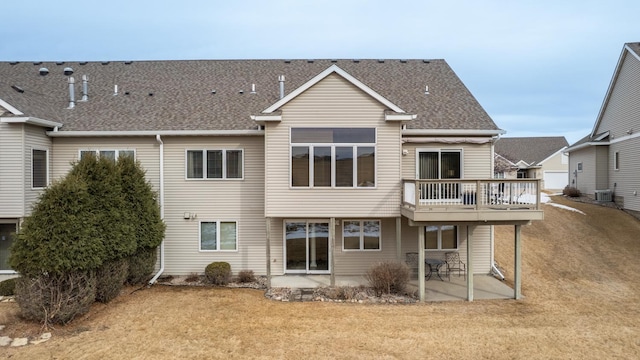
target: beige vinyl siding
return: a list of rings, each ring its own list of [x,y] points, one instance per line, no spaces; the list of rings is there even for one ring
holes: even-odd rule
[[[50,179],[55,180],[65,176],[71,168],[73,162],[78,161],[80,150],[135,150],[135,157],[141,164],[146,173],[146,177],[158,192],[159,182],[159,145],[154,137],[97,137],[69,138],[63,137],[57,138],[53,138],[53,151],[51,151],[50,158],[52,171]]]
[[[202,273],[208,264],[215,261],[224,261],[229,263],[234,274],[241,270],[249,269],[260,275],[266,273],[266,243],[265,239],[266,233],[264,213],[264,161],[263,150],[264,146],[262,137],[165,137],[165,221],[167,225],[165,240],[165,274],[186,275],[194,272]],[[244,180],[187,180],[185,171],[186,151],[199,149],[244,149]],[[237,221],[237,251],[200,251],[199,236],[200,221],[219,221]],[[184,219],[185,211],[196,217],[192,219]]]
[[[0,123],[0,166],[2,170],[0,172],[0,199],[2,199],[2,206],[0,206],[0,217],[9,218],[18,218],[24,216],[24,168],[25,164],[24,153],[24,124],[14,124]]]
[[[491,144],[455,144],[433,143],[424,143],[420,144],[412,143],[406,143],[401,147],[409,153],[402,157],[402,179],[416,179],[416,162],[418,149],[462,149],[463,174],[463,178],[476,179],[488,179],[493,177],[491,166],[492,159],[491,154]]]
[[[608,189],[613,186],[613,182],[609,182],[609,146],[595,146],[595,162],[596,166],[595,173],[595,190],[603,190]]]
[[[372,220],[380,220],[382,233],[381,236],[381,251],[343,251],[343,222],[351,219],[339,219],[340,226],[336,226],[335,233],[334,270],[337,275],[362,275],[366,273],[372,265],[382,261],[396,261],[396,218],[386,218],[384,219],[369,219]],[[356,219],[359,220],[370,220],[368,219]]]
[[[491,269],[492,256],[491,249],[491,226],[477,226],[472,234],[474,261],[473,266],[474,270],[474,274],[488,274]],[[418,252],[418,232],[421,227],[413,226],[409,226],[406,218],[402,218],[402,254],[404,261],[408,252]],[[467,226],[458,226],[458,252],[462,261],[467,263]],[[444,259],[444,254],[449,251],[443,250],[425,251],[426,257]]]
[[[610,185],[615,192],[615,197],[623,197],[624,208],[629,210],[640,211],[640,171],[639,167],[640,151],[640,138],[634,138],[610,145],[609,154],[609,171],[610,177],[609,181]],[[619,170],[614,170],[614,153],[619,151]],[[616,186],[612,187],[615,182]]]
[[[591,146],[586,148],[571,152],[569,162],[569,185],[578,189],[581,193],[593,196],[596,186],[595,180],[596,178],[596,146]],[[582,163],[582,171],[577,171],[578,163]]]
[[[51,139],[46,136],[45,129],[40,127],[26,125],[25,128],[25,140],[24,157],[25,165],[24,169],[25,175],[25,181],[24,185],[25,191],[25,215],[29,215],[34,204],[42,192],[42,189],[32,189],[32,150],[47,150],[48,182],[50,185],[51,175]]]
[[[273,124],[268,124],[266,128],[266,178],[267,190],[265,195],[266,203],[265,210],[268,217],[386,217],[399,215],[400,195],[400,123],[384,121],[384,106],[337,74],[333,74],[316,84],[282,107],[282,122]],[[376,164],[377,168],[376,188],[372,189],[337,188],[325,189],[290,188],[290,147],[289,136],[291,127],[377,127]]]
[[[607,102],[599,124],[596,133],[600,133],[606,131],[610,131],[611,139],[616,139],[627,135],[628,130],[635,132],[640,131],[640,120],[637,115],[640,114],[640,60],[630,54],[625,52],[624,58],[614,85]]]

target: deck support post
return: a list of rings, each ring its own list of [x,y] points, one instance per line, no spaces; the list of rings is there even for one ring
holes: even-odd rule
[[[515,252],[514,257],[514,299],[521,299],[521,267],[522,263],[521,254],[521,225],[515,225],[515,231],[514,248]]]
[[[335,264],[334,260],[335,256],[334,257],[335,234],[336,218],[332,217],[329,223],[329,248],[330,274],[330,286],[333,287],[335,286]]]
[[[267,288],[270,289],[271,287],[271,243],[271,219],[272,218],[268,217],[265,219],[266,225],[266,264],[267,284]]]
[[[473,268],[473,243],[472,239],[473,235],[473,231],[475,230],[475,226],[466,226],[467,248],[467,263],[466,268],[467,274],[467,300],[471,302],[474,298],[473,287],[474,289]]]
[[[424,303],[425,299],[425,262],[425,227],[422,225],[418,227],[418,274],[419,296],[419,301]]]
[[[396,250],[397,260],[400,262],[404,261],[403,260],[402,254],[401,227],[402,222],[401,221],[401,217],[396,217]]]

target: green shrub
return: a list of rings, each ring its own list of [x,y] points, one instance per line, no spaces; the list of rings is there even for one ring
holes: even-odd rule
[[[213,262],[205,267],[205,278],[206,282],[211,284],[218,285],[228,285],[231,275],[231,268],[229,263],[225,262]]]
[[[367,272],[366,277],[371,286],[378,296],[382,294],[403,294],[410,278],[410,268],[405,263],[388,261],[377,264],[371,267]]]
[[[241,283],[246,283],[255,282],[256,280],[254,272],[251,270],[243,270],[238,273],[238,281]]]
[[[120,291],[128,276],[128,265],[129,263],[127,258],[123,259],[111,260],[105,262],[101,267],[97,269],[96,274],[97,279],[96,286],[96,300],[103,303],[107,303],[109,302],[119,295]]]
[[[41,322],[46,328],[50,323],[57,324],[66,324],[76,317],[86,313],[95,299],[96,291],[96,277],[94,271],[79,271],[60,274],[43,274],[33,277],[22,276],[16,280],[16,300],[20,308],[22,316],[26,319]]]
[[[129,265],[128,272],[127,283],[134,285],[142,284],[151,278],[157,259],[157,250],[154,248],[139,248],[136,252],[128,258]]]
[[[5,280],[1,282],[0,283],[0,296],[11,296],[15,294],[15,290],[16,278],[10,278],[12,279]]]
[[[580,191],[577,188],[569,186],[566,186],[563,190],[563,195],[570,197],[580,197],[581,195]]]
[[[105,256],[105,247],[100,228],[95,228],[96,214],[87,184],[83,179],[73,175],[68,175],[62,181],[55,183],[44,190],[39,200],[33,207],[31,216],[26,218],[21,227],[21,231],[16,237],[11,248],[9,262],[12,268],[27,277],[37,277],[44,273],[60,275],[72,271],[84,271],[98,268],[103,263]]]

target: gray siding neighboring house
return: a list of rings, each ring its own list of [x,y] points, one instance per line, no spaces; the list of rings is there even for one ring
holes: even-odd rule
[[[443,258],[445,252],[458,251],[472,274],[489,274],[493,265],[493,225],[515,225],[519,235],[519,226],[543,218],[537,200],[539,181],[513,181],[534,203],[519,203],[514,212],[507,194],[496,203],[493,161],[494,142],[503,134],[444,60],[204,60],[65,63],[0,63],[0,195],[5,206],[0,221],[18,228],[41,189],[31,187],[31,151],[47,149],[47,184],[64,176],[85,151],[116,158],[123,152],[133,153],[159,195],[161,209],[167,229],[158,266],[164,274],[185,275],[202,271],[210,261],[229,261],[234,273],[247,268],[261,275],[316,274],[339,275],[362,275],[377,261],[406,259],[409,253],[419,253],[421,257]],[[72,67],[75,84],[62,70]],[[75,90],[76,98],[70,98],[69,86]],[[418,266],[424,275],[424,260]],[[50,70],[42,76],[41,67]]]
[[[568,148],[572,183],[584,194],[598,200],[606,201],[613,200],[625,209],[640,213],[640,199],[638,195],[640,186],[640,43],[626,43],[623,48],[601,108],[591,133]]]
[[[568,157],[564,152],[568,145],[567,140],[562,136],[556,137],[504,137],[497,141],[495,147],[495,157],[496,167],[495,176],[499,178],[533,178],[542,179],[542,188],[548,190],[561,190],[569,184],[568,166]]]

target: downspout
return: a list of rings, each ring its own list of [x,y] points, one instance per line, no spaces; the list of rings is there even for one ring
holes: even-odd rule
[[[164,200],[164,144],[162,140],[160,134],[156,135],[156,140],[160,146],[159,153],[160,157],[159,164],[159,174],[160,178],[159,185],[160,189],[159,190],[160,215],[163,222],[165,217]],[[149,285],[153,285],[164,271],[165,262],[164,260],[165,252],[164,250],[165,240],[163,237],[160,247],[160,268],[153,278],[149,281]]]

